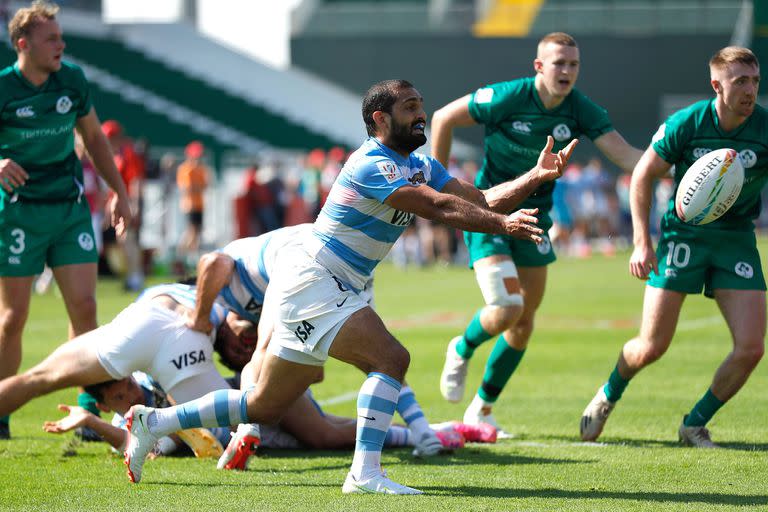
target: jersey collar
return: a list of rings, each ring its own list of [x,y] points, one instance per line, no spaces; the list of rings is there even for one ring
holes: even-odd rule
[[[35,91],[42,91],[49,83],[51,78],[51,74],[49,74],[48,79],[38,87],[33,84],[25,77],[20,69],[18,61],[13,64],[13,69],[15,74],[18,78],[23,84],[25,86]]]
[[[406,158],[382,143],[375,137],[369,137],[369,141],[370,140],[376,145],[388,156],[396,162],[403,165],[409,165],[410,157]]]
[[[751,115],[738,127],[731,131],[726,131],[721,128],[719,118],[717,114],[714,97],[710,102],[710,113],[714,127],[718,134],[724,137],[729,138],[733,138],[739,135],[751,121],[753,115]]]

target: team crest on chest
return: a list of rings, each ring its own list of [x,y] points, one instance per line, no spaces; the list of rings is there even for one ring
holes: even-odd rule
[[[69,112],[73,104],[69,97],[65,95],[61,97],[57,100],[56,107],[56,111],[61,114],[65,114]]]
[[[756,164],[757,160],[757,156],[755,152],[750,149],[745,149],[739,152],[739,157],[742,163],[745,168],[751,168]]]
[[[571,138],[571,131],[569,127],[565,124],[561,123],[554,127],[552,134],[555,140],[561,142],[565,141]]]

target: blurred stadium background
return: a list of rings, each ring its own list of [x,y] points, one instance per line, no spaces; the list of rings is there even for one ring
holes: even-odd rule
[[[644,148],[658,125],[671,111],[710,95],[707,60],[715,50],[732,43],[752,47],[768,69],[768,2],[744,0],[302,0],[269,2],[245,0],[60,0],[67,57],[85,68],[101,120],[117,119],[145,164],[141,237],[149,268],[169,269],[184,224],[173,174],[191,140],[200,140],[206,148],[205,158],[217,180],[208,190],[202,249],[281,225],[312,219],[347,152],[357,147],[366,136],[360,116],[360,100],[368,85],[392,77],[411,79],[424,96],[428,113],[484,84],[530,75],[537,39],[550,31],[566,31],[578,38],[583,63],[577,87],[608,109],[615,126],[634,145]],[[575,245],[564,251],[584,256],[602,247],[610,252],[627,238],[626,176],[592,158],[597,155],[591,144],[582,144],[573,159],[577,165],[564,181],[564,206],[574,210],[575,224],[562,229],[576,231]],[[436,259],[461,260],[460,244],[452,233],[430,234],[431,226],[416,226],[411,249],[403,247],[399,261],[427,264]],[[481,158],[482,132],[479,128],[459,131],[452,172],[470,178]],[[16,58],[9,46],[1,46],[0,55],[8,65]],[[8,14],[24,3],[5,1],[2,9]]]

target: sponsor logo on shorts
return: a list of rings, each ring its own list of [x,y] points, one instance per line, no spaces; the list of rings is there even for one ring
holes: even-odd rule
[[[495,91],[491,88],[483,88],[478,90],[477,90],[474,96],[474,102],[477,104],[491,103]]]
[[[547,254],[551,252],[551,243],[547,236],[543,236],[541,242],[536,245],[536,247],[539,253],[543,255]]]
[[[73,104],[69,97],[65,95],[61,97],[57,100],[56,107],[57,112],[61,114],[65,114],[69,112]]]
[[[16,110],[16,116],[19,118],[30,118],[35,116],[35,113],[32,106],[24,106],[26,107],[21,107]]]
[[[746,279],[750,279],[753,277],[754,273],[753,267],[749,264],[745,262],[738,262],[735,266],[735,273],[741,277]]]
[[[78,242],[81,248],[85,251],[92,251],[94,247],[94,241],[92,236],[86,232],[82,232],[78,237]]]
[[[336,303],[336,306],[340,308],[341,307],[342,307],[349,297],[347,296],[341,301]]]
[[[10,256],[8,259],[8,263],[12,265],[17,265],[21,264],[21,260],[20,257],[16,256]]]
[[[312,324],[307,321],[302,321],[301,325],[297,327],[294,333],[301,343],[305,343],[311,333],[315,328]]]
[[[694,148],[692,152],[693,156],[697,159],[702,157],[712,151],[712,149],[708,148]]]
[[[566,124],[562,124],[562,123],[554,127],[552,134],[555,140],[562,142],[567,140],[571,138],[571,130]]]
[[[739,157],[742,163],[745,168],[751,168],[756,164],[757,160],[757,156],[755,152],[750,149],[746,149],[739,152]]]
[[[531,132],[531,122],[518,121],[514,121],[512,124],[513,131],[514,130],[521,133],[530,134]]]
[[[678,277],[678,274],[676,269],[672,268],[668,268],[666,269],[665,270],[665,277],[668,278],[674,278]]]

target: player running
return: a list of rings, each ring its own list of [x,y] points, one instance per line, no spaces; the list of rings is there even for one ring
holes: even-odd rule
[[[625,171],[631,171],[642,153],[628,144],[613,127],[605,110],[574,88],[580,69],[579,50],[575,40],[566,33],[551,33],[540,40],[534,62],[535,76],[489,85],[450,103],[435,113],[432,122],[432,155],[445,165],[449,159],[453,128],[482,124],[485,128],[485,159],[475,181],[478,188],[488,188],[520,175],[536,163],[538,150],[550,136],[555,138],[555,150],[562,149],[572,138],[587,135],[606,157]],[[488,359],[480,387],[464,415],[465,424],[490,423],[500,429],[492,413],[493,406],[523,357],[533,330],[535,313],[543,299],[548,265],[556,260],[547,232],[553,224],[550,215],[554,182],[547,182],[537,188],[520,207],[539,209],[539,226],[545,233],[537,243],[492,233],[464,232],[471,263],[486,305],[477,311],[463,333],[450,341],[440,382],[441,393],[446,400],[459,403],[463,398],[469,362],[477,347],[495,336],[499,336]]]
[[[580,428],[582,440],[593,441],[599,437],[610,414],[629,382],[641,369],[657,360],[666,352],[673,338],[682,305],[687,294],[703,294],[715,299],[731,332],[733,348],[716,372],[710,388],[683,419],[678,432],[681,443],[695,447],[714,448],[706,424],[721,407],[740,390],[763,355],[766,326],[766,288],[752,222],[760,212],[760,194],[768,179],[768,114],[756,102],[760,78],[759,61],[748,48],[727,47],[714,54],[709,63],[711,83],[717,97],[696,103],[672,115],[662,124],[633,173],[630,191],[635,246],[630,261],[630,274],[641,279],[647,279],[640,334],[625,344],[607,383],[600,388],[583,413]],[[661,237],[654,253],[649,230],[649,220],[653,182],[675,166],[675,180],[677,185],[689,167],[702,155],[719,148],[731,148],[737,150],[745,169],[744,185],[737,201],[722,217],[709,224],[696,226],[683,223],[675,214],[674,193],[661,223]]]
[[[139,482],[143,463],[156,438],[185,426],[220,426],[246,422],[271,423],[278,420],[289,405],[319,378],[328,355],[354,365],[368,374],[358,397],[357,439],[352,467],[341,490],[347,493],[420,494],[417,490],[393,482],[381,471],[380,458],[383,439],[392,419],[410,356],[359,294],[374,270],[416,214],[458,228],[516,236],[525,239],[539,240],[540,229],[535,226],[535,210],[523,210],[506,217],[488,210],[487,205],[508,212],[539,184],[559,177],[575,145],[575,141],[559,153],[549,153],[553,142],[550,138],[535,167],[522,178],[484,192],[451,178],[437,160],[412,152],[425,143],[426,115],[420,93],[404,79],[381,82],[370,88],[363,101],[363,118],[370,137],[353,153],[334,184],[311,234],[301,245],[283,250],[272,272],[258,333],[273,332],[255,389],[246,392],[220,391],[178,407],[154,410],[135,406],[131,412],[131,439],[125,454],[130,479]],[[231,413],[225,419],[214,412],[225,409]]]

